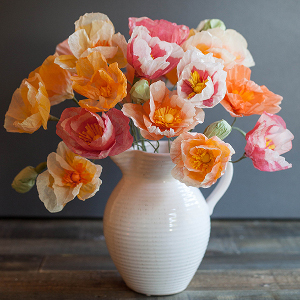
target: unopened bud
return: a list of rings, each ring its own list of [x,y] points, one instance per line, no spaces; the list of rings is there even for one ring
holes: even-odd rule
[[[17,192],[21,193],[25,193],[29,191],[35,184],[35,181],[38,175],[34,167],[30,166],[27,166],[27,167],[20,171],[18,175],[14,178],[12,185],[12,186]]]
[[[148,100],[150,99],[150,90],[148,81],[144,79],[137,81],[132,87],[130,91],[131,97],[134,103],[138,104],[142,104]]]
[[[207,19],[201,22],[200,23],[197,28],[198,31],[206,30],[216,28],[218,27],[224,30],[226,30],[226,26],[225,26],[224,22],[218,19]]]
[[[216,136],[222,140],[224,140],[230,133],[232,129],[231,125],[229,125],[226,121],[222,119],[223,120],[217,121],[211,124],[204,130],[204,135],[208,138],[212,138],[210,137]]]

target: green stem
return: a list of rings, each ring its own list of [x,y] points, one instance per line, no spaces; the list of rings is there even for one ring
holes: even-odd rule
[[[76,103],[76,105],[80,107],[79,103],[75,96],[71,99]]]
[[[235,123],[237,119],[237,117],[235,117],[232,124],[231,125],[232,128]]]
[[[244,131],[237,127],[232,126],[232,129],[234,129],[238,131],[239,131],[245,138],[246,134]]]
[[[58,122],[59,120],[60,119],[52,115],[49,115],[48,121],[54,121]]]
[[[242,157],[241,156],[238,160],[234,161],[230,161],[233,163],[236,163],[248,157],[246,156],[245,152]]]
[[[171,140],[172,139],[168,138],[168,146],[169,152],[170,154],[171,144]]]
[[[174,90],[177,85],[178,84],[174,84],[174,85],[171,90],[172,92]]]
[[[39,174],[43,172],[45,168],[46,170],[47,166],[47,162],[43,162],[41,163],[37,166],[35,167],[35,171]]]

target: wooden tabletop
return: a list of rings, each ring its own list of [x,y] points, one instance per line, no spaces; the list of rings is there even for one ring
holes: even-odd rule
[[[165,297],[148,297],[134,292],[127,288],[116,269],[107,251],[103,234],[102,221],[96,220],[28,220],[4,219],[0,222],[0,300],[26,300],[45,299],[53,300],[68,299],[72,300],[109,299],[161,299],[238,300],[253,299],[257,300],[300,299],[300,221],[213,221],[210,241],[205,257],[192,281],[186,291],[176,295]]]

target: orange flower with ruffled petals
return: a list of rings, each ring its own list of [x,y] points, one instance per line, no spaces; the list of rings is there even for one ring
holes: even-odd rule
[[[54,61],[57,56],[56,55],[48,56],[41,66],[29,74],[29,78],[34,77],[35,73],[39,73],[43,81],[48,94],[51,105],[56,105],[67,99],[73,99],[74,95],[72,87],[71,75],[68,71],[63,69],[58,65]]]
[[[202,109],[194,107],[194,105],[185,101],[174,92],[170,92],[162,81],[154,82],[150,87],[150,99],[142,105],[130,103],[126,103],[123,105],[122,112],[133,120],[134,124],[139,128],[143,137],[152,140],[159,140],[165,136],[169,138],[177,136],[184,132],[188,131],[204,121],[204,113]]]
[[[119,68],[117,63],[113,63],[108,66],[104,56],[99,52],[93,52],[86,57],[80,58],[76,64],[77,76],[72,76],[71,79],[73,82],[73,89],[78,93],[86,97],[87,99],[79,101],[80,106],[94,112],[108,111],[111,107],[112,108],[126,96],[127,92],[127,81],[125,76]]]
[[[170,155],[172,160],[176,165],[172,171],[172,176],[176,179],[184,183],[189,186],[207,188],[214,184],[225,172],[228,163],[232,156],[235,152],[231,145],[224,142],[222,140],[215,136],[209,139],[203,134],[199,133],[191,133],[187,132],[182,134],[173,141],[171,146]]]
[[[267,87],[258,85],[254,82],[250,80],[251,70],[243,65],[235,65],[233,68],[227,71],[227,77],[226,81],[227,87],[227,92],[224,99],[220,102],[229,113],[234,117],[238,117],[247,116],[255,114],[261,115],[264,112],[274,114],[280,111],[279,103],[281,103],[282,97],[268,90]]]
[[[14,93],[8,110],[5,116],[5,121],[4,125],[5,129],[9,132],[32,133],[39,129],[42,125],[44,129],[47,129],[47,122],[49,118],[50,110],[50,103],[46,89],[44,84],[39,74],[37,72],[33,77],[23,80],[20,86]]]

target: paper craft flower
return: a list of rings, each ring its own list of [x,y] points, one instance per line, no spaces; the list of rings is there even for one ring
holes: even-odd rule
[[[258,85],[254,82],[250,80],[251,70],[245,66],[239,65],[235,65],[232,69],[228,70],[226,84],[227,82],[227,92],[225,98],[221,102],[225,109],[229,112],[231,116],[236,117],[248,116],[255,114],[261,115],[264,111],[270,113],[274,114],[280,111],[279,105],[282,101],[282,97],[268,90],[267,87]]]
[[[63,112],[56,128],[57,135],[61,137],[67,146],[75,153],[84,157],[92,159],[102,159],[108,156],[116,155],[126,150],[131,147],[133,140],[129,130],[129,119],[120,111],[116,109],[109,110],[107,114],[103,113],[101,118],[98,114],[93,113],[88,110],[81,108],[66,108]]]
[[[173,168],[172,173],[173,177],[189,186],[208,188],[218,180],[225,172],[227,164],[235,152],[231,145],[224,142],[215,136],[209,139],[204,134],[198,133],[191,133],[187,132],[182,134],[174,140],[171,146],[170,154],[172,161],[177,165]]]
[[[177,25],[176,23],[172,23],[163,19],[161,20],[152,20],[146,17],[137,18],[131,17],[129,20],[129,30],[130,28],[129,34],[132,35],[133,29],[137,26],[143,26],[147,28],[151,37],[158,37],[161,41],[165,41],[171,43],[175,43],[180,45],[188,38],[189,34],[189,28],[184,25]]]
[[[99,165],[94,164],[90,161],[80,156],[75,154],[68,149],[64,142],[60,142],[57,149],[57,153],[53,152],[48,155],[47,162],[47,170],[40,174],[37,178],[36,184],[40,199],[48,210],[53,213],[61,211],[68,202],[72,200],[77,196],[81,200],[85,200],[93,196],[99,189],[102,182],[99,178],[103,168]]]
[[[150,79],[155,79],[165,74],[174,68],[178,63],[184,53],[181,47],[175,43],[171,43],[162,41],[157,37],[152,37],[146,27],[142,26],[136,26],[133,30],[130,40],[128,41],[127,54],[127,59],[129,64],[135,69],[137,73],[140,77],[144,77]]]
[[[40,75],[37,72],[33,77],[23,80],[20,86],[14,93],[9,107],[5,117],[4,128],[9,132],[32,133],[38,130],[42,125],[44,129],[47,129],[47,123],[49,118],[50,110],[50,103],[46,89]]]
[[[75,23],[75,31],[68,39],[69,48],[72,54],[59,56],[55,61],[63,68],[74,72],[76,62],[80,57],[84,57],[94,51],[100,52],[107,59],[109,63],[117,62],[121,68],[125,67],[127,63],[126,58],[127,44],[124,36],[119,33],[115,34],[115,30],[113,25],[109,18],[105,14],[99,13],[87,13],[79,18]],[[63,45],[58,46],[58,52],[64,52],[67,48]],[[63,51],[62,51],[62,46],[64,46]]]
[[[122,111],[127,116],[131,118],[136,126],[141,130],[141,134],[145,139],[159,140],[165,136],[169,138],[180,135],[180,134],[193,128],[198,124],[204,122],[204,113],[202,109],[196,108],[190,103],[186,102],[174,93],[169,92],[163,81],[159,81],[150,85],[150,99],[142,105],[138,104],[128,103],[124,104]]]
[[[245,153],[247,157],[251,158],[254,166],[258,170],[271,172],[291,168],[292,164],[288,163],[281,155],[291,150],[292,146],[293,134],[287,129],[284,121],[281,117],[267,113],[263,113],[253,129],[246,134],[246,139],[247,143],[245,149]]]
[[[77,75],[71,77],[73,84],[73,90],[89,99],[81,100],[79,103],[81,107],[86,108],[94,112],[107,111],[112,108],[126,96],[127,92],[127,81],[125,76],[119,68],[117,63],[113,63],[108,66],[104,56],[99,52],[93,52],[86,57],[79,59],[76,64]]]
[[[224,66],[227,67],[235,63],[244,65],[248,67],[251,67],[255,65],[252,56],[247,48],[247,42],[243,36],[239,33],[233,29],[229,29],[225,30],[219,27],[210,29],[199,32],[189,38],[182,46],[185,51],[191,49],[196,48],[200,50],[203,54],[212,53],[214,57],[222,59],[224,62]]]
[[[67,99],[73,99],[74,95],[72,87],[71,75],[68,71],[63,69],[58,65],[54,61],[57,56],[51,55],[44,61],[42,65],[29,74],[29,78],[34,77],[35,73],[39,73],[45,86],[50,102],[51,106],[58,104],[63,101]]]
[[[196,49],[192,50],[185,52],[177,67],[177,74],[178,78],[177,89],[178,95],[189,102],[198,107],[205,108],[211,108],[218,104],[224,97],[226,92],[226,73],[223,69],[223,65],[220,60],[213,57],[211,53],[206,55],[202,54],[199,50]]]

